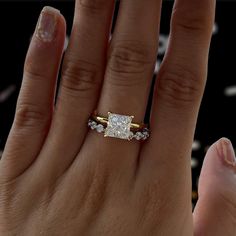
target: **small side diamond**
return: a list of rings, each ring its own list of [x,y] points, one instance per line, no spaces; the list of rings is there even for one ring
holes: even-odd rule
[[[93,121],[89,120],[88,123],[89,128],[91,126],[91,122]]]
[[[143,140],[147,139],[149,137],[149,133],[146,131],[144,131],[143,134]]]
[[[96,128],[97,132],[101,133],[104,132],[104,129],[103,125],[99,124],[99,126],[98,124]]]
[[[92,121],[90,126],[92,130],[96,129],[97,125],[98,124],[94,121]]]
[[[141,140],[144,136],[141,132],[137,132],[135,135],[135,137],[137,140]]]
[[[149,135],[149,129],[148,128],[144,128],[143,131],[143,132],[147,132]]]

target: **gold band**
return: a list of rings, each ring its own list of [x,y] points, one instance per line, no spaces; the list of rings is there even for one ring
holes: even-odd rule
[[[107,126],[108,124],[108,118],[106,117],[104,117],[96,115],[96,113],[94,113],[91,118],[95,121],[103,125]],[[149,127],[147,126],[149,125],[144,124],[132,123],[131,124],[130,128],[134,130],[141,130]]]

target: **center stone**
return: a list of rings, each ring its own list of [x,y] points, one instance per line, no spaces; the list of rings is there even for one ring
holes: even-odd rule
[[[107,127],[105,131],[105,136],[108,137],[113,137],[123,139],[129,139],[130,137],[130,128],[132,121],[133,117],[131,116],[126,116],[112,113],[108,113],[108,122]]]

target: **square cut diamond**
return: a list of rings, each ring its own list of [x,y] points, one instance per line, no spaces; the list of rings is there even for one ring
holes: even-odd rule
[[[133,117],[132,116],[128,116],[120,115],[112,113],[108,113],[108,123],[107,127],[105,131],[105,136],[108,137],[113,137],[123,139],[129,139],[130,137],[130,129]]]

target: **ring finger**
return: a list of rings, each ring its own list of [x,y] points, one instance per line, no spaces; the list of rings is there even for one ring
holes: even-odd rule
[[[133,115],[135,123],[142,123],[144,118],[152,78],[156,59],[158,40],[159,26],[161,7],[161,0],[151,0],[147,3],[142,0],[129,0],[125,1],[121,1],[117,22],[108,52],[108,59],[103,88],[97,110],[98,114],[104,116],[109,112],[125,115]],[[89,132],[89,138],[85,145],[86,150],[91,145],[98,148],[97,152],[104,153],[103,157],[109,159],[116,165],[116,159],[119,163],[123,163],[127,169],[127,165],[133,165],[139,152],[139,145],[136,141],[129,142],[111,138],[103,138],[94,132]],[[128,159],[132,160],[128,164]]]

